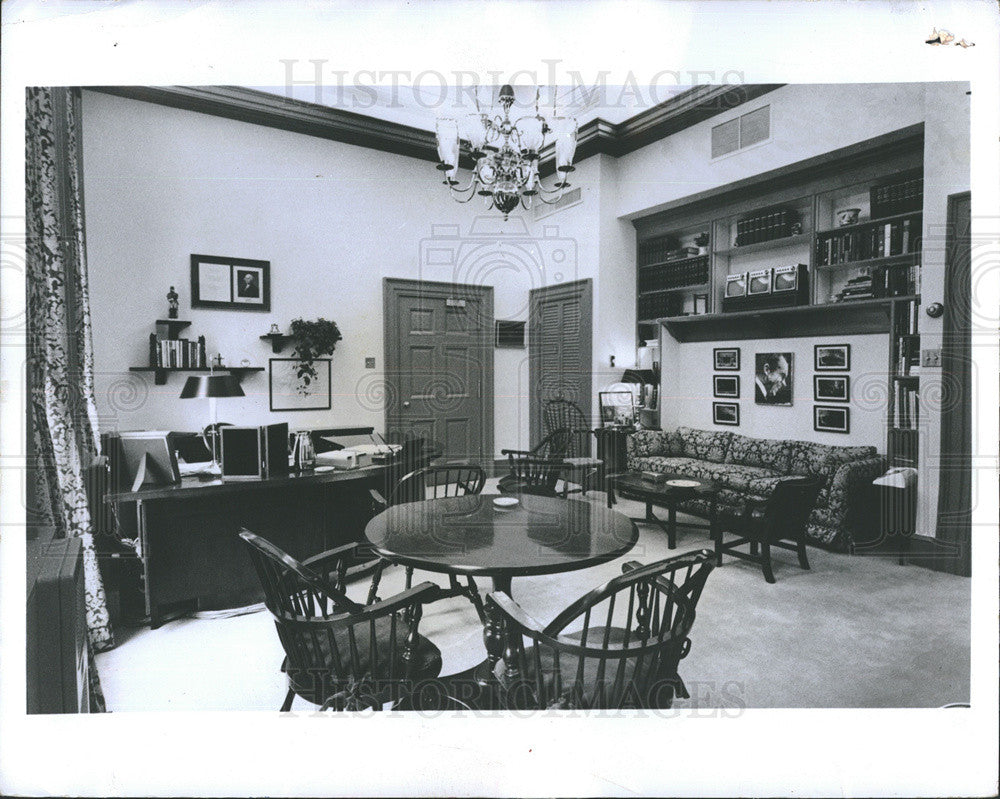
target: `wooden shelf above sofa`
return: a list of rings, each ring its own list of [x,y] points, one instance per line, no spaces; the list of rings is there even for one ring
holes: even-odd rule
[[[911,295],[858,301],[713,314],[663,318],[658,320],[677,341],[685,342],[841,335],[887,333],[890,329],[890,308],[892,304],[917,299]]]

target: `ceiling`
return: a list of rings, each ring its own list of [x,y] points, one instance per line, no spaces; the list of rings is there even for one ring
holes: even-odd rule
[[[355,113],[432,132],[437,118],[462,116],[475,112],[477,95],[480,110],[499,114],[499,106],[495,104],[498,86],[445,86],[437,83],[418,87],[406,85],[364,85],[344,86],[330,85],[256,86],[251,88],[278,96]],[[567,115],[576,117],[581,126],[596,118],[618,125],[692,88],[688,86],[573,86],[519,86],[515,87],[515,105],[511,112],[512,119],[534,113],[536,90],[539,96],[539,109],[544,116]],[[555,114],[553,114],[553,88],[555,92]]]

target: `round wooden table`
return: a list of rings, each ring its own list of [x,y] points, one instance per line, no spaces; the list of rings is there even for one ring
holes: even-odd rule
[[[370,520],[364,533],[376,552],[395,563],[437,573],[491,577],[494,590],[510,594],[512,577],[549,574],[582,569],[617,558],[632,549],[638,538],[637,526],[622,513],[588,502],[521,494],[515,507],[506,509],[495,506],[493,495],[472,495],[401,504],[389,508]],[[499,622],[488,617],[483,631],[490,671],[500,658],[502,643]]]

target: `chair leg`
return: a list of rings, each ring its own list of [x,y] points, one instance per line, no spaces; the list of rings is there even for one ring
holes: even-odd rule
[[[384,567],[385,563],[380,559],[373,572],[371,585],[368,594],[366,602],[367,605],[371,605],[378,600],[377,591]]]
[[[414,570],[413,567],[408,566],[405,570],[405,590],[409,590],[412,586],[412,582]]]
[[[765,578],[768,583],[775,583],[776,581],[773,573],[770,552],[770,545],[767,543],[760,543],[762,568]]]
[[[810,566],[807,557],[805,543],[800,539],[797,543],[797,551],[800,567],[805,570],[810,570]]]
[[[755,540],[750,540],[750,554],[755,556],[758,555],[759,549],[759,543]]]
[[[295,696],[294,690],[290,688],[287,693],[279,712],[289,712],[291,708],[292,703]]]
[[[724,530],[716,530],[715,535],[714,544],[716,560],[716,566],[722,566],[723,562],[723,544]]]

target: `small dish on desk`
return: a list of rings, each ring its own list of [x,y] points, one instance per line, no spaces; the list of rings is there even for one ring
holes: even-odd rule
[[[512,509],[518,505],[519,501],[516,497],[504,496],[500,496],[493,499],[493,503],[496,508],[500,510],[508,510]]]

